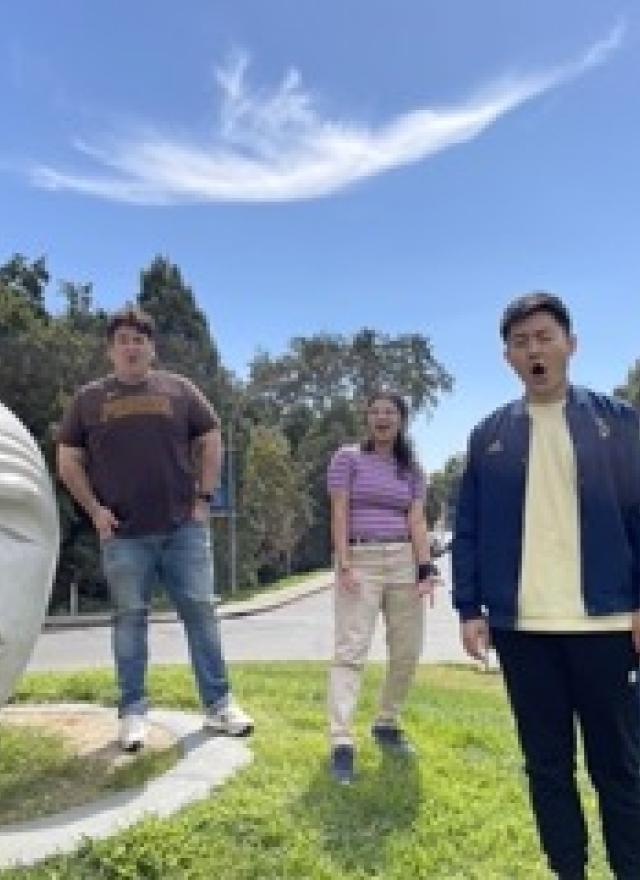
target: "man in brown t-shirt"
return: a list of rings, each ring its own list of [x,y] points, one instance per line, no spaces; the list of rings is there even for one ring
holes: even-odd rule
[[[213,595],[213,568],[208,521],[211,495],[220,475],[221,441],[218,417],[202,393],[185,377],[150,368],[155,355],[153,319],[138,308],[128,307],[114,314],[107,325],[108,353],[114,372],[79,389],[65,414],[58,438],[58,469],[61,480],[91,519],[100,539],[102,565],[114,606],[113,647],[119,686],[120,743],[127,750],[139,749],[145,741],[147,626],[151,590],[156,579],[162,581],[185,626],[194,673],[205,711],[205,727],[233,735],[246,735],[253,729],[252,719],[232,700],[222,651]]]

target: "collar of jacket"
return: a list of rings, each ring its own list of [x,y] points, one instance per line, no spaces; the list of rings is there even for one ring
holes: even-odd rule
[[[593,487],[607,466],[603,456],[602,442],[598,432],[597,417],[587,389],[579,386],[568,385],[567,390],[565,413],[569,432],[574,450],[578,482],[577,487],[580,509],[584,514],[585,496],[585,487]],[[513,432],[513,451],[524,466],[522,471],[526,471],[529,456],[530,432],[531,424],[527,408],[527,402],[524,397],[513,402],[513,406],[511,411]],[[524,493],[524,474],[521,488]]]
[[[567,387],[566,401],[567,405],[567,409],[577,406],[582,406],[589,407],[589,401],[587,389],[569,384]],[[513,401],[511,411],[514,417],[524,417],[528,416],[528,403],[525,396]]]
[[[567,391],[565,412],[568,426],[574,448],[578,473],[582,472],[586,464],[584,444],[586,440],[595,430],[595,422],[587,389],[578,386],[568,385]],[[526,467],[529,455],[530,429],[530,419],[527,407],[527,401],[524,396],[512,402],[509,408],[508,417],[511,421],[511,449],[516,458]],[[524,483],[522,488],[524,492]]]

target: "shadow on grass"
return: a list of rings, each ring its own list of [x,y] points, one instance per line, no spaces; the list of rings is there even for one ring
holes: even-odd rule
[[[419,759],[394,757],[363,750],[364,754],[358,757],[355,782],[348,786],[338,784],[329,776],[328,764],[322,764],[312,778],[307,789],[294,807],[294,811],[301,810],[301,821],[317,830],[318,843],[326,850],[328,856],[345,871],[355,870],[377,876],[381,866],[387,862],[389,838],[398,832],[409,832],[416,821],[421,800],[421,780],[419,770]]]

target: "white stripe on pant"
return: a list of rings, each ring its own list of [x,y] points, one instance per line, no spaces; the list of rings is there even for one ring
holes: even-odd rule
[[[412,682],[422,648],[424,629],[424,604],[416,589],[416,570],[411,543],[361,543],[352,547],[351,562],[360,587],[352,592],[336,585],[334,593],[335,627],[335,643],[334,658],[330,672],[328,701],[330,737],[333,745],[352,744],[351,720],[357,703],[363,666],[370,648],[379,611],[385,619],[388,656],[387,675],[381,691],[375,724],[394,725]]]

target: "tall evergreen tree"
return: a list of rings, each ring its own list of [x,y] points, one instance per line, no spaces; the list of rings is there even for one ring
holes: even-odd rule
[[[166,258],[158,255],[153,260],[149,266],[141,272],[139,293],[137,299],[139,305],[155,319],[158,334],[156,346],[159,364],[165,368],[182,374],[193,380],[212,401],[218,410],[226,411],[231,393],[231,377],[223,367],[204,312],[198,307],[193,291],[184,281],[180,269]]]

